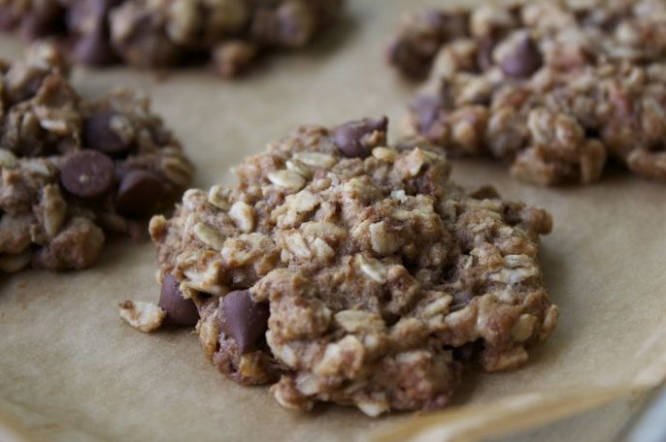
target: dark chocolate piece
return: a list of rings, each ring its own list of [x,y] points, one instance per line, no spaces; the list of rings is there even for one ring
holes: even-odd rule
[[[267,324],[270,313],[268,303],[255,303],[252,299],[248,290],[241,290],[228,293],[223,299],[221,303],[222,330],[227,335],[234,339],[240,353],[246,353],[257,348],[267,329]]]
[[[120,213],[131,216],[143,216],[152,213],[159,204],[165,193],[165,188],[158,176],[151,172],[143,170],[132,170],[125,175],[122,180],[119,188],[116,203],[116,207]]]
[[[333,140],[340,151],[344,156],[352,158],[365,157],[370,154],[370,149],[367,147],[364,139],[376,132],[381,132],[385,134],[388,124],[388,120],[386,116],[375,119],[367,118],[361,120],[351,121],[343,124],[333,129]]]
[[[80,198],[96,198],[101,196],[108,192],[112,186],[114,178],[114,165],[112,160],[107,156],[99,152],[91,150],[83,150],[70,155],[65,161],[61,168],[61,183],[68,192]]]

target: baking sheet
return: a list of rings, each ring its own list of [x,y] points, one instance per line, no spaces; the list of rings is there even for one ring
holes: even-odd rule
[[[195,336],[185,331],[164,331],[148,336],[126,326],[117,315],[117,303],[125,299],[155,300],[159,291],[154,281],[155,257],[152,245],[121,242],[109,246],[98,266],[85,272],[62,274],[32,271],[0,279],[0,439],[20,438],[62,441],[95,440],[353,440],[364,439],[465,440],[512,432],[529,423],[542,423],[609,402],[586,418],[571,418],[530,434],[547,434],[550,440],[608,440],[642,397],[633,391],[662,381],[666,373],[666,222],[665,185],[638,179],[620,170],[610,171],[602,182],[585,188],[540,189],[511,180],[503,167],[484,160],[464,160],[455,162],[454,178],[465,185],[495,184],[503,195],[547,208],[555,217],[555,231],[543,241],[542,261],[551,298],[561,307],[560,323],[550,340],[533,350],[528,367],[516,372],[487,375],[471,370],[451,409],[429,415],[403,413],[373,420],[354,410],[326,405],[307,415],[280,409],[264,387],[244,388],[222,377],[204,358]],[[446,1],[350,0],[348,17],[340,28],[307,51],[270,59],[247,79],[228,83],[196,70],[169,74],[166,78],[128,69],[94,72],[77,69],[73,78],[78,89],[95,96],[114,85],[141,89],[153,97],[154,106],[182,140],[197,167],[196,185],[231,182],[229,167],[247,155],[261,151],[266,143],[302,123],[332,124],[356,117],[385,114],[392,118],[392,136],[397,136],[404,104],[414,89],[385,68],[383,51],[402,11],[424,4],[442,4]],[[22,45],[13,38],[1,36],[0,55],[10,58],[19,55]]]

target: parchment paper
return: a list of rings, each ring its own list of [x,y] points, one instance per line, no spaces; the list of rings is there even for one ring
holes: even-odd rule
[[[485,160],[464,160],[455,162],[454,177],[465,185],[495,184],[503,195],[547,208],[555,217],[555,231],[543,241],[542,261],[551,298],[561,307],[561,320],[552,338],[532,352],[529,364],[521,371],[488,375],[471,370],[455,402],[455,407],[433,415],[393,414],[373,421],[354,410],[329,405],[305,416],[279,408],[264,387],[244,388],[224,378],[205,360],[195,336],[185,331],[168,331],[146,336],[128,327],[118,318],[117,303],[125,299],[156,300],[158,289],[154,281],[155,259],[152,245],[121,242],[109,246],[97,268],[69,275],[32,271],[0,279],[0,439],[75,441],[82,440],[191,441],[228,440],[353,440],[374,437],[384,440],[464,440],[497,436],[529,424],[542,423],[606,403],[601,409],[520,436],[548,440],[609,440],[641,400],[640,391],[663,380],[666,372],[666,195],[666,185],[639,179],[617,169],[593,186],[547,189],[523,185],[509,178],[504,167]],[[310,50],[268,60],[263,68],[245,80],[225,83],[198,69],[171,74],[166,78],[122,68],[103,72],[76,70],[74,80],[79,89],[95,95],[115,85],[144,90],[153,97],[154,106],[180,137],[198,168],[196,184],[203,187],[232,180],[228,169],[244,156],[262,150],[266,142],[305,122],[331,124],[362,116],[386,114],[392,118],[392,136],[397,135],[404,104],[414,89],[384,67],[384,48],[403,11],[427,3],[441,4],[445,1],[350,0],[348,18],[338,31],[327,36]],[[23,46],[11,37],[0,38],[0,56],[16,57]]]

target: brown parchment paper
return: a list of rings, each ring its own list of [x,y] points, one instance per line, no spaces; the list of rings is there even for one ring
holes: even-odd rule
[[[454,177],[465,185],[495,184],[503,195],[547,208],[555,217],[555,231],[543,241],[542,261],[551,298],[561,307],[561,320],[552,338],[532,352],[529,364],[521,371],[488,375],[471,370],[451,409],[435,414],[393,414],[373,421],[354,410],[331,406],[306,415],[283,410],[275,403],[265,387],[244,388],[222,377],[204,358],[195,336],[185,331],[167,331],[147,336],[128,327],[118,318],[117,303],[125,299],[156,300],[158,289],[154,280],[154,250],[151,244],[116,243],[108,247],[98,267],[84,272],[64,274],[31,271],[0,279],[0,440],[100,441],[105,440],[155,441],[272,440],[468,440],[512,434],[529,424],[550,424],[517,437],[521,440],[610,440],[641,402],[641,391],[664,380],[666,364],[666,185],[638,179],[620,170],[610,171],[602,182],[583,188],[543,189],[520,184],[508,177],[504,167],[484,160],[456,160]],[[404,104],[414,90],[385,67],[383,56],[386,43],[402,12],[426,4],[442,4],[447,1],[350,0],[348,17],[337,31],[328,35],[308,51],[273,58],[247,79],[225,83],[199,70],[172,73],[166,78],[122,68],[101,72],[75,70],[74,81],[81,90],[96,95],[115,85],[143,90],[153,97],[154,106],[181,138],[198,169],[197,186],[231,182],[230,167],[246,155],[261,151],[266,143],[302,123],[332,124],[360,116],[386,114],[392,118],[392,136],[397,135]],[[14,38],[1,36],[0,56],[16,57],[23,46]]]

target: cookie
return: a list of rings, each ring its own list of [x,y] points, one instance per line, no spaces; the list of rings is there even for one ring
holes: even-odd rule
[[[0,141],[0,271],[12,273],[30,266],[55,270],[87,269],[98,260],[108,234],[138,235],[144,228],[147,217],[168,208],[190,183],[192,167],[182,153],[180,144],[157,116],[152,113],[148,101],[125,91],[111,93],[100,99],[90,100],[78,94],[68,80],[65,66],[59,53],[53,45],[39,44],[32,47],[25,59],[12,63],[0,62],[0,76],[2,109]]]
[[[172,0],[162,1],[138,0],[9,0],[0,5],[0,28],[17,29],[25,36],[31,39],[49,36],[59,36],[65,39],[73,57],[84,64],[102,66],[121,61],[131,65],[149,68],[162,68],[209,59],[218,73],[226,77],[235,76],[247,70],[259,54],[276,49],[292,49],[304,47],[318,34],[334,21],[342,8],[342,0],[280,0],[276,1],[224,0]]]
[[[162,287],[159,305],[127,301],[121,307],[121,316],[134,327],[151,332],[166,322],[195,325],[204,353],[220,371],[241,384],[272,384],[271,391],[280,406],[307,411],[318,401],[356,406],[371,417],[392,410],[434,409],[446,406],[458,385],[465,367],[478,360],[487,371],[514,369],[528,360],[527,348],[546,338],[557,322],[558,308],[549,301],[538,264],[539,236],[552,230],[551,216],[543,210],[504,200],[489,186],[470,193],[449,180],[450,166],[445,156],[428,144],[405,143],[387,148],[387,118],[357,120],[332,128],[305,126],[269,146],[267,153],[247,158],[235,171],[238,181],[233,187],[214,186],[207,192],[196,189],[187,190],[173,217],[153,216],[149,230],[159,252],[158,282]]]
[[[471,11],[430,10],[408,17],[388,52],[390,61],[401,72],[411,78],[428,80],[409,106],[408,128],[455,155],[488,155],[508,163],[512,174],[521,180],[542,185],[572,183],[587,184],[600,179],[608,159],[615,158],[633,172],[648,178],[666,180],[666,82],[666,4],[658,0],[583,1],[540,1],[521,2],[511,6],[483,5]]]

